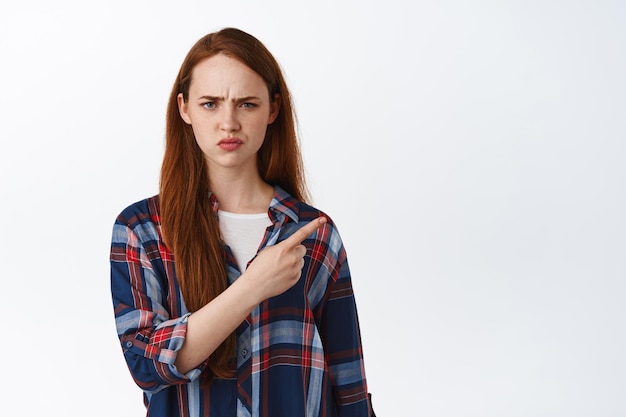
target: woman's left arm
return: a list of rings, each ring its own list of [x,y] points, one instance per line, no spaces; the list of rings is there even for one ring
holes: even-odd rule
[[[357,310],[346,253],[337,230],[330,225],[319,229],[318,239],[320,234],[327,234],[322,239],[325,243],[326,251],[320,259],[324,259],[323,267],[327,269],[328,280],[324,294],[316,308],[315,314],[324,345],[325,358],[328,366],[338,413],[342,417],[365,417],[370,416],[368,394],[364,367],[363,352]]]

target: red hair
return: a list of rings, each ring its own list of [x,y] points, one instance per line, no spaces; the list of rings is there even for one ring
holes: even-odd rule
[[[167,109],[165,150],[160,179],[160,201],[162,230],[164,241],[174,255],[177,277],[187,309],[193,312],[203,307],[227,288],[225,249],[220,235],[217,217],[211,207],[209,197],[209,179],[205,158],[194,137],[192,127],[183,121],[179,112],[177,98],[180,93],[187,102],[193,70],[198,63],[220,53],[238,60],[260,75],[267,85],[270,99],[274,100],[276,94],[280,94],[280,109],[276,120],[268,127],[263,144],[257,154],[257,164],[260,176],[269,184],[279,186],[301,201],[308,200],[301,155],[296,133],[296,118],[293,110],[291,97],[278,63],[262,43],[252,36],[238,29],[227,28],[203,37],[191,48],[183,62],[171,92]],[[208,363],[209,377],[226,377],[232,374],[230,362],[236,347],[235,337],[233,333],[210,355]]]

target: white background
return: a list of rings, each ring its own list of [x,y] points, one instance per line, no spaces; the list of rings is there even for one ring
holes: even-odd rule
[[[0,8],[0,244],[2,324],[0,414],[10,416],[143,416],[141,392],[132,382],[117,342],[110,299],[108,255],[113,218],[127,205],[157,192],[167,96],[185,53],[200,36],[226,26],[236,26],[258,37],[278,57],[295,97],[306,166],[315,204],[337,221],[348,251],[360,315],[368,381],[378,415],[439,417],[626,416],[626,219],[626,4],[620,0],[528,1],[221,1],[113,1],[96,2],[4,2]]]

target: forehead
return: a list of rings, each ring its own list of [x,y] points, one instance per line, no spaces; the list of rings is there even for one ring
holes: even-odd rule
[[[227,92],[236,92],[240,94],[250,95],[269,94],[267,86],[265,82],[260,75],[237,59],[221,54],[203,60],[195,66],[192,73],[190,89],[200,94],[223,94]]]

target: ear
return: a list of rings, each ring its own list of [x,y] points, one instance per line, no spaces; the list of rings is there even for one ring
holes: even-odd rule
[[[179,93],[177,97],[177,102],[180,116],[187,124],[191,125],[191,119],[188,114],[188,103],[184,101],[183,93]]]
[[[268,125],[272,124],[276,119],[280,111],[281,103],[281,97],[279,93],[274,94],[274,100],[270,102],[270,112],[268,120]]]

